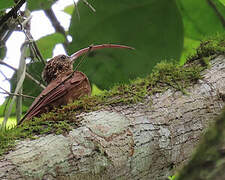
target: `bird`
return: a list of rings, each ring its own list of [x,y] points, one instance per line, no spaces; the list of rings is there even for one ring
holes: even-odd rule
[[[105,48],[116,48],[135,49],[129,46],[113,44],[102,44],[100,45],[92,45],[86,48],[80,50],[69,56],[61,54],[54,57],[47,62],[43,70],[42,75],[43,80],[47,83],[47,86],[34,101],[31,105],[26,113],[23,117],[19,122],[18,125],[22,124],[25,121],[27,121],[44,113],[51,111],[53,108],[62,106],[72,102],[80,98],[85,95],[90,96],[91,94],[91,86],[87,76],[82,72],[77,70],[78,66],[74,71],[73,69],[73,65],[75,61],[81,56],[92,51]]]

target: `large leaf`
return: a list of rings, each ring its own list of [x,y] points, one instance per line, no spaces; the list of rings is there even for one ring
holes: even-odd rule
[[[177,59],[180,57],[183,46],[183,26],[181,16],[173,0],[135,0],[131,1],[125,0],[116,0],[112,1],[100,0],[90,2],[97,12],[93,13],[88,7],[81,2],[78,3],[78,7],[80,15],[80,21],[77,16],[77,13],[73,13],[69,32],[72,36],[74,40],[71,44],[68,49],[71,54],[77,50],[91,44],[112,43],[123,44],[133,46],[136,50],[132,51],[121,49],[122,50],[114,49],[100,50],[92,54],[93,56],[87,58],[87,61],[82,65],[81,70],[85,72],[91,81],[101,88],[107,88],[118,82],[124,82],[139,76],[143,76],[151,72],[154,65],[162,59]]]
[[[201,40],[204,36],[209,36],[216,33],[217,32],[223,32],[224,30],[221,20],[218,15],[215,11],[216,11],[208,2],[207,0],[193,0],[195,1],[187,0],[176,0],[180,10],[183,17],[185,32],[185,36],[188,38],[196,40]],[[225,13],[225,6],[221,6],[217,7],[219,8],[221,12]],[[213,3],[218,2],[217,0],[212,1]],[[218,6],[218,3],[214,4],[216,5],[217,4]]]
[[[68,5],[70,6],[66,6],[63,11],[68,14],[71,15],[72,15],[72,14],[74,10],[74,5]]]
[[[214,11],[217,11],[217,15],[219,19],[220,17],[221,24],[222,22],[224,27],[225,12],[225,0],[220,0],[222,1],[216,0],[210,0],[212,1],[212,5],[214,5]],[[222,21],[221,17],[218,16],[222,16],[223,20]]]
[[[225,6],[225,0],[219,0],[224,6]]]
[[[13,6],[14,5],[14,1],[12,0],[1,0],[0,7],[0,11],[3,10],[4,10]]]
[[[59,33],[55,33],[53,34],[52,34],[45,36],[41,38],[37,41],[37,45],[44,59],[46,59],[52,57],[53,49],[57,43],[63,43],[65,39],[63,35]]]
[[[196,51],[196,49],[199,45],[201,41],[196,40],[188,38],[185,37],[184,42],[184,47],[182,53],[182,55],[180,59],[180,64],[184,64],[185,63],[188,56],[193,55]]]
[[[27,0],[28,8],[29,10],[34,11],[32,10],[45,9],[49,9],[54,2],[54,0]]]

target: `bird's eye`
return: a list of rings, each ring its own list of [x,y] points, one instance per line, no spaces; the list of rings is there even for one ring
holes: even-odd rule
[[[64,54],[63,56],[62,54],[61,59],[63,59],[63,60],[67,58]]]

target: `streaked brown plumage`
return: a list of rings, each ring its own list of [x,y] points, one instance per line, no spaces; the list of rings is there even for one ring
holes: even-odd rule
[[[38,116],[43,113],[50,111],[54,107],[58,107],[69,103],[74,101],[74,100],[78,99],[82,96],[91,94],[91,87],[89,81],[87,77],[84,73],[77,71],[73,72],[73,64],[76,59],[83,54],[88,52],[91,50],[95,50],[105,48],[121,48],[134,49],[128,46],[108,44],[104,44],[102,45],[98,45],[87,48],[82,49],[71,56],[59,55],[55,57],[48,61],[43,71],[42,75],[43,79],[47,82],[47,86],[35,100],[30,107],[24,117],[20,120],[19,124],[21,124],[24,120],[28,120],[35,116]]]
[[[91,87],[87,77],[84,73],[77,71],[73,73],[73,66],[72,62],[69,57],[64,55],[60,55],[51,59],[46,65],[43,72],[43,79],[49,84],[34,101],[25,115],[21,120],[19,124],[21,124],[25,119],[28,120],[35,116],[38,116],[43,113],[48,112],[55,107],[56,107],[70,103],[84,95],[91,95]]]
[[[42,75],[43,80],[48,84],[53,80],[60,76],[64,76],[64,74],[69,74],[73,72],[73,63],[70,58],[69,56],[63,55],[60,55],[56,56],[47,62],[47,63],[43,70]]]

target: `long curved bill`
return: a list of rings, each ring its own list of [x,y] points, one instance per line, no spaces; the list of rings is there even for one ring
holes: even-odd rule
[[[123,45],[111,44],[103,44],[99,45],[92,45],[86,48],[80,50],[76,52],[70,56],[72,62],[73,61],[74,61],[79,57],[88,52],[94,51],[99,49],[108,48],[122,48],[134,50],[135,48],[128,46]]]

